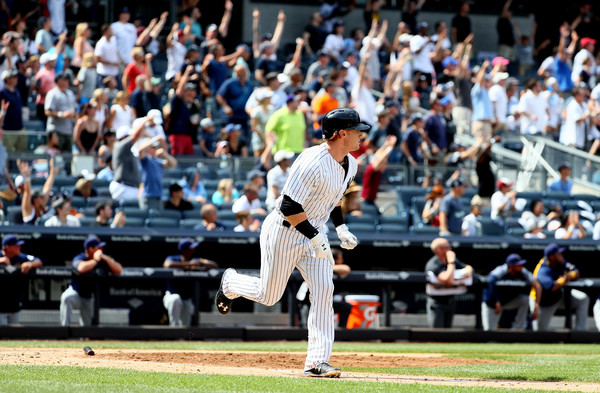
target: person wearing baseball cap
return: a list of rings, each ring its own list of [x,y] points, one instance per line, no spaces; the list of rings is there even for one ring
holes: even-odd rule
[[[268,212],[271,212],[275,207],[276,201],[282,190],[289,175],[288,169],[292,164],[292,160],[295,155],[292,151],[280,150],[274,154],[274,161],[276,165],[267,173],[267,195],[265,200]]]
[[[74,309],[80,309],[80,315],[79,324],[82,326],[91,326],[94,318],[94,294],[97,288],[96,280],[97,278],[97,271],[102,271],[107,274],[120,275],[123,269],[122,265],[112,257],[104,253],[105,242],[102,242],[96,235],[90,235],[83,241],[83,252],[79,253],[73,258],[72,265],[74,272],[70,285],[61,295],[60,312],[60,321],[62,326],[69,326],[71,323],[71,314]]]
[[[194,313],[197,308],[193,301],[194,297],[195,285],[192,280],[173,279],[166,281],[166,290],[163,300],[163,304],[168,313],[169,321],[169,326],[191,326]],[[167,256],[163,263],[163,267],[169,269],[177,269],[186,271],[193,270],[205,270],[218,268],[218,264],[212,261],[203,258],[193,257],[199,245],[199,243],[188,237],[180,240],[178,244],[178,254]]]
[[[497,190],[491,197],[490,202],[491,212],[490,217],[494,220],[502,222],[517,212],[516,203],[517,191],[511,189],[514,184],[510,179],[503,177],[497,181]]]
[[[2,250],[0,253],[0,265],[7,267],[5,272],[9,279],[3,281],[0,287],[0,296],[2,300],[0,303],[0,326],[11,324],[18,324],[20,314],[22,299],[22,294],[26,292],[27,280],[21,279],[23,275],[42,266],[42,262],[39,258],[21,252],[21,247],[26,243],[13,234],[7,234],[2,239]]]
[[[549,243],[544,250],[544,256],[537,265],[534,271],[534,276],[539,282],[541,286],[541,292],[537,292],[533,290],[530,293],[530,308],[533,308],[533,302],[539,303],[539,312],[538,319],[533,321],[532,326],[534,331],[547,331],[551,320],[558,308],[565,309],[565,292],[564,287],[568,282],[576,280],[580,278],[580,273],[575,265],[566,261],[562,253],[567,250],[555,243]],[[570,289],[570,307],[575,310],[576,320],[575,330],[580,331],[585,331],[587,323],[588,314],[589,298],[587,294],[576,289]],[[537,298],[541,295],[541,299]]]
[[[73,143],[73,139],[74,121],[77,116],[77,101],[74,93],[69,89],[71,82],[70,74],[66,72],[61,72],[55,76],[55,81],[56,86],[47,93],[44,107],[47,118],[46,132],[56,132],[59,138],[59,149],[64,152],[71,152]]]
[[[552,182],[548,187],[546,191],[556,192],[560,192],[565,193],[571,195],[572,193],[573,182],[570,180],[571,172],[571,166],[569,162],[565,161],[560,163],[557,168],[559,172],[560,177]]]
[[[440,224],[439,229],[440,236],[462,235],[462,220],[465,215],[466,211],[460,199],[465,193],[465,185],[462,179],[457,178],[450,181],[448,194],[446,194],[442,200],[440,208],[439,219]]]
[[[542,288],[539,282],[535,279],[533,274],[523,266],[528,262],[518,254],[514,253],[507,256],[505,263],[496,267],[487,277],[487,286],[483,291],[481,310],[483,329],[487,331],[496,329],[497,328],[504,310],[516,310],[516,315],[510,326],[513,329],[525,329],[529,310],[529,292],[541,293]],[[539,301],[533,302],[532,316],[533,321],[538,318],[539,310]],[[499,287],[495,284],[499,281],[512,283],[515,285],[504,285]]]
[[[579,79],[585,63],[591,58],[591,63],[589,67],[590,70],[595,70],[597,66],[594,53],[595,51],[596,40],[590,37],[582,37],[579,43],[581,48],[579,52],[574,56],[573,61],[571,77],[573,84],[576,85]]]
[[[423,163],[422,144],[423,139],[422,138],[423,127],[425,123],[423,116],[420,112],[415,112],[410,115],[409,120],[410,125],[404,133],[402,139],[400,146],[404,157],[410,166],[415,166]],[[416,172],[414,176],[417,176]]]

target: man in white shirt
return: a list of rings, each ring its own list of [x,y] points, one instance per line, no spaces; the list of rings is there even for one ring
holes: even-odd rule
[[[110,25],[106,24],[101,27],[102,36],[97,42],[94,50],[94,54],[97,60],[96,70],[98,75],[98,86],[102,86],[102,81],[105,77],[110,76],[115,77],[119,82],[121,78],[118,79],[120,60],[117,43],[117,38],[113,35],[113,31]]]
[[[509,76],[509,74],[505,72],[498,72],[493,77],[494,85],[489,90],[489,96],[493,106],[495,120],[496,122],[495,131],[503,131],[507,129],[506,125],[508,108],[508,97],[505,89],[506,81]]]
[[[231,210],[235,213],[245,210],[250,211],[251,214],[255,216],[258,215],[262,216],[266,216],[267,212],[262,208],[261,202],[258,198],[259,194],[257,185],[251,182],[249,182],[244,185],[243,189],[244,195],[234,202]]]
[[[413,69],[415,73],[419,72],[426,75],[428,78],[428,83],[430,84],[432,73],[433,75],[434,69],[430,56],[436,47],[428,35],[428,26],[427,22],[421,22],[418,26],[418,34],[413,36],[410,41],[410,49],[413,54]]]
[[[131,23],[129,23],[130,17],[130,12],[127,7],[123,7],[119,14],[119,20],[111,24],[112,31],[117,40],[118,53],[122,64],[126,65],[132,62],[133,60],[130,54],[137,40],[137,36],[136,27]]]
[[[50,16],[52,23],[51,28],[54,35],[58,35],[66,31],[65,12],[65,4],[66,0],[47,0],[47,6]]]
[[[281,193],[289,174],[287,170],[291,165],[292,163],[291,159],[294,157],[294,153],[286,150],[280,150],[275,153],[274,158],[275,165],[267,174],[267,194],[266,201],[267,209],[269,212],[273,210],[277,199]]]
[[[513,212],[517,212],[515,207],[517,192],[511,189],[514,183],[506,178],[500,178],[497,182],[498,191],[493,194],[490,201],[491,209],[490,218],[502,222],[511,216]]]
[[[559,142],[564,145],[569,146],[573,146],[583,150],[585,143],[585,131],[586,123],[591,115],[585,103],[587,96],[587,89],[582,87],[575,88],[573,98],[566,107],[566,114],[564,126],[561,130],[560,135]]]
[[[537,79],[531,78],[525,83],[526,93],[521,96],[518,106],[518,111],[520,115],[520,126],[521,134],[529,135],[536,134],[545,134],[547,121],[549,116],[548,105],[544,97],[540,94],[541,90],[541,84]]]
[[[585,37],[580,40],[580,44],[582,49],[576,54],[573,60],[573,64],[571,78],[574,84],[578,81],[581,71],[582,71],[584,62],[591,58],[592,64],[590,68],[592,72],[590,83],[591,87],[595,85],[595,75],[597,67],[594,54],[595,48],[596,40],[589,37]]]
[[[546,127],[546,132],[552,134],[554,138],[558,135],[558,131],[560,128],[564,99],[558,94],[559,87],[556,77],[550,77],[545,81],[546,90],[541,93],[542,96],[546,101],[548,105],[549,116]]]
[[[373,81],[366,65],[371,55],[370,52],[366,52],[362,57],[361,65],[359,67],[359,75],[358,82],[352,89],[351,94],[351,98],[362,121],[372,125],[377,122],[376,107],[376,103],[370,90],[373,86]]]

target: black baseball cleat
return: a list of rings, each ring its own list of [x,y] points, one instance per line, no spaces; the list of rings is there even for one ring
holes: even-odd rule
[[[304,371],[303,376],[313,377],[334,378],[339,378],[341,374],[340,368],[334,367],[324,362],[319,364],[315,367],[311,369]]]
[[[230,311],[233,300],[225,296],[223,290],[223,279],[228,269],[223,273],[220,285],[215,297],[215,301],[216,307],[219,313],[223,315],[228,314]]]

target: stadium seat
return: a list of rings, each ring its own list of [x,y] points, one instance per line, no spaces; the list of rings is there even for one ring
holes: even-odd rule
[[[58,175],[60,176],[56,176],[54,182],[54,186],[59,187],[74,187],[77,180],[77,178],[70,176]]]
[[[517,198],[522,198],[527,200],[528,202],[537,199],[543,199],[543,194],[542,192],[534,191],[523,191],[517,193]]]
[[[22,209],[20,205],[16,205],[12,206],[7,206],[6,209],[7,214],[6,215],[10,224],[18,224],[22,223]]]
[[[236,219],[235,214],[233,211],[229,210],[219,210],[218,212],[218,216],[219,220],[234,220]]]
[[[506,232],[504,225],[497,222],[488,217],[479,217],[479,222],[481,223],[482,231],[482,236],[504,236]]]
[[[409,232],[413,234],[435,234],[435,235],[439,234],[439,227],[430,226],[428,225],[424,225],[423,223],[419,223],[419,224],[412,226],[409,228]]]
[[[379,215],[379,211],[377,207],[377,206],[367,203],[361,203],[361,211],[364,213],[369,214],[375,216]]]
[[[187,210],[182,212],[182,218],[185,219],[192,219],[201,218],[200,211],[200,206],[191,210]]]
[[[571,198],[570,194],[563,192],[547,191],[543,193],[543,198],[545,199],[557,201],[561,202],[564,200],[572,199]]]
[[[600,197],[596,195],[590,194],[580,193],[576,193],[571,196],[571,199],[576,200],[581,200],[590,203],[596,203]]]
[[[169,218],[179,220],[183,218],[181,212],[177,210],[169,209],[150,209],[148,217],[151,218]]]
[[[82,208],[88,205],[86,199],[80,196],[72,196],[71,199],[71,206],[76,209]]]
[[[108,202],[112,203],[113,210],[119,207],[119,202],[111,199],[110,197],[96,196],[95,197],[91,197],[87,199],[87,206],[91,207],[95,207],[95,205],[99,202]]]
[[[506,227],[509,228],[522,228],[522,226],[519,222],[519,218],[517,217],[510,217],[505,221],[506,223]]]
[[[405,210],[399,213],[401,214],[395,215],[379,216],[379,221],[380,225],[399,225],[404,227],[403,232],[407,232],[409,227],[409,215]]]
[[[110,182],[109,181],[105,179],[101,179],[95,178],[92,183],[94,188],[99,189],[97,188],[104,187],[109,187]]]
[[[476,188],[466,188],[465,191],[465,193],[463,197],[468,198],[470,205],[470,201],[473,197],[475,195],[478,193],[478,189]]]
[[[528,231],[523,228],[508,228],[507,233],[510,237],[512,237],[523,238],[526,232]]]
[[[375,225],[376,221],[376,216],[368,214],[363,213],[361,216],[347,215],[345,219],[346,223],[347,224],[362,223],[371,225]]]
[[[84,215],[86,217],[94,217],[94,219],[96,215],[95,208],[94,206],[88,206],[78,209],[80,213]]]
[[[183,229],[193,229],[194,227],[202,222],[202,218],[186,218],[179,221],[179,227]]]
[[[219,207],[219,209],[220,211],[231,210],[234,203],[233,201],[224,201]]]
[[[399,186],[396,188],[398,196],[398,211],[412,208],[411,207],[411,201],[413,197],[418,196],[425,196],[428,191],[420,186]]]
[[[138,207],[124,207],[120,209],[125,213],[127,220],[131,217],[135,217],[145,219],[149,217],[149,211],[146,209],[142,209]]]
[[[357,222],[355,223],[348,223],[347,225],[350,232],[355,233],[371,233],[376,232],[376,227],[374,222],[370,223],[363,223]]]
[[[145,219],[140,217],[126,217],[125,225],[123,226],[128,227],[144,227],[145,223]]]
[[[128,200],[123,200],[120,205],[122,206],[120,207],[139,207],[139,203],[138,199],[126,199]]]
[[[382,223],[377,226],[377,228],[378,232],[385,233],[407,233],[408,229],[407,225],[405,225],[397,223]]]
[[[97,220],[95,219],[97,218],[93,217],[83,216],[85,217],[80,217],[79,220],[81,224],[82,227],[87,227],[91,225],[91,224]]]
[[[152,218],[149,218],[145,220],[145,226],[149,227],[158,228],[178,228],[179,226],[179,219],[162,217],[156,217]]]
[[[416,196],[412,198],[410,209],[411,224],[414,225],[418,224],[422,222],[422,215],[423,209],[425,205],[425,196]]]
[[[233,219],[224,219],[226,220],[219,219],[220,222],[224,225],[226,230],[233,230],[238,224],[237,220]]]

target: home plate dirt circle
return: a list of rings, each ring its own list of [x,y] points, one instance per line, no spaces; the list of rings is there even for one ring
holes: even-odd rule
[[[84,353],[83,348],[0,348],[0,364],[52,365],[115,368],[151,372],[217,374],[259,376],[302,377],[305,352],[287,352],[179,350],[110,349],[94,348],[95,356],[89,356]],[[467,365],[508,364],[512,362],[485,359],[449,358],[442,354],[378,353],[336,353],[332,355],[331,364],[342,367],[342,379],[365,382],[408,383],[421,383],[437,385],[470,386],[484,386],[505,389],[532,389],[552,391],[600,392],[600,384],[592,383],[539,382],[420,376],[396,374],[385,374],[344,371],[344,367],[431,367]]]

